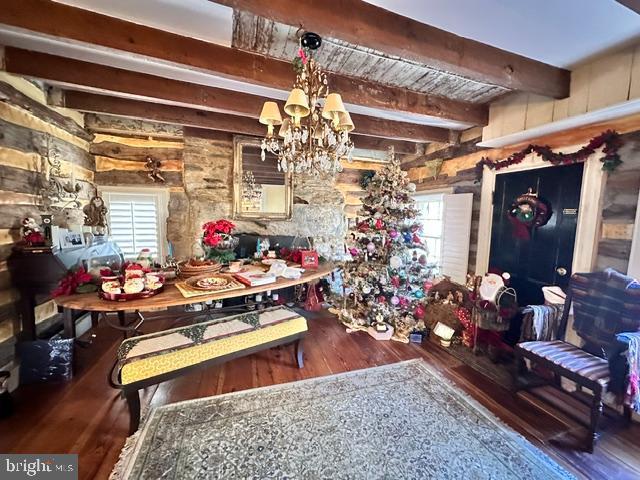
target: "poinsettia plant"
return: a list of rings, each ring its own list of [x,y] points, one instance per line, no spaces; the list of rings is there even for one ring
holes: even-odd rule
[[[225,219],[220,219],[220,220],[208,222],[203,225],[203,244],[209,247],[215,248],[228,236],[232,233],[235,228],[235,224]]]
[[[86,293],[97,290],[97,288],[92,282],[92,276],[81,266],[74,271],[70,270],[65,277],[60,280],[57,288],[52,291],[52,296],[56,297],[64,295],[70,295],[74,293]]]

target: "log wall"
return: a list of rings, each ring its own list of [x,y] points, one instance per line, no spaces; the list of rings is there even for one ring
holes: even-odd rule
[[[607,177],[603,203],[601,232],[596,260],[596,269],[602,269],[608,267],[612,267],[621,272],[627,272],[631,250],[638,197],[640,189],[640,131],[623,135],[624,145],[619,153],[623,163],[618,169]]]
[[[46,105],[46,94],[34,83],[2,73],[0,77],[0,367],[13,357],[13,346],[21,325],[17,307],[19,294],[13,285],[7,266],[7,260],[16,241],[20,239],[21,220],[25,217],[34,217],[39,223],[42,213],[39,192],[39,181],[48,168],[46,158],[48,154],[57,154],[62,160],[62,172],[64,176],[73,177],[81,186],[80,200],[85,203],[94,192],[95,170],[93,157],[89,150],[91,137],[78,122],[82,122],[82,117],[66,110],[50,108]],[[52,301],[48,301],[36,307],[36,319],[40,325],[57,313]]]

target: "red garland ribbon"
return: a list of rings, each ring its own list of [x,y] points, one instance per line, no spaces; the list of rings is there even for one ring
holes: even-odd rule
[[[588,144],[573,153],[566,154],[553,152],[550,146],[528,145],[525,149],[514,153],[504,160],[494,161],[484,156],[476,165],[476,182],[480,182],[482,178],[483,167],[486,166],[490,169],[497,170],[521,163],[529,153],[536,153],[546,161],[550,162],[555,165],[568,165],[586,161],[598,149],[603,147],[603,157],[599,159],[603,163],[602,170],[612,172],[622,163],[618,151],[622,145],[622,141],[620,136],[615,130],[608,130],[597,136],[591,139]]]

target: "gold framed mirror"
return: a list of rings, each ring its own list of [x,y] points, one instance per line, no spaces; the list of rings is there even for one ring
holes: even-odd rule
[[[250,137],[234,136],[234,191],[233,212],[234,218],[245,219],[285,220],[291,218],[293,199],[293,185],[291,172],[285,173],[278,170],[277,157],[270,153],[266,152],[264,162],[261,158],[261,141]]]

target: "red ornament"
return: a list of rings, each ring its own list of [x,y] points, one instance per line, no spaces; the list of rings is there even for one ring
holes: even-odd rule
[[[415,307],[414,312],[414,317],[420,320],[424,319],[425,313],[426,313],[424,307],[420,304],[419,304]]]
[[[432,288],[433,284],[431,281],[427,280],[428,281],[425,281],[423,285],[423,289],[425,293],[429,293],[427,292]]]
[[[386,302],[386,297],[384,295],[380,295],[378,298],[378,302],[381,304],[387,303]]]
[[[380,230],[384,228],[384,224],[382,220],[383,219],[377,219],[375,222],[375,228],[378,230]]]
[[[399,276],[393,276],[392,278],[391,276],[391,281],[392,285],[396,288],[398,288],[400,287],[400,283],[401,281]]]

